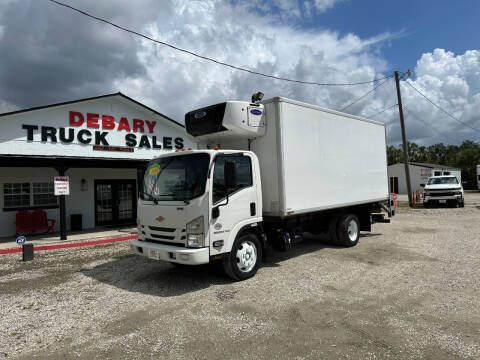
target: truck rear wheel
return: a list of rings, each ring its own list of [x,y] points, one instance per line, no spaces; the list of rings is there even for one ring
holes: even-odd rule
[[[340,215],[338,213],[333,215],[330,219],[328,233],[329,242],[334,245],[339,245],[339,243],[337,235],[338,226]]]
[[[360,224],[358,219],[356,215],[350,214],[346,214],[340,218],[337,228],[337,238],[338,244],[343,246],[350,247],[354,246],[358,243],[360,232]]]
[[[223,265],[226,274],[233,279],[238,280],[245,280],[255,275],[260,265],[262,257],[262,249],[258,238],[252,234],[246,234],[236,239],[229,255],[224,258]]]

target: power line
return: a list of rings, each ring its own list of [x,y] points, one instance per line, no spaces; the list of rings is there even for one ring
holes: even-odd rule
[[[107,24],[122,30],[159,44],[169,47],[173,49],[211,62],[237,70],[264,77],[284,81],[303,84],[323,86],[349,86],[373,83],[391,78],[392,76],[384,77],[367,81],[352,83],[322,83],[305,81],[281,77],[263,73],[244,68],[226,63],[206,56],[200,55],[196,53],[159,40],[153,38],[133,30],[124,27],[99,17],[95,16],[64,3],[54,0],[48,0],[51,2],[70,9],[74,11],[90,18]]]
[[[349,104],[341,109],[339,110],[343,112],[345,110],[349,107],[355,104],[373,92],[378,88],[383,85],[393,77],[393,75],[392,75],[388,77],[382,82],[366,93],[359,97]]]
[[[408,81],[404,81],[412,88],[429,102],[434,106],[440,110],[454,120],[464,125],[465,126],[478,132],[480,132],[480,130],[476,128],[473,127],[467,123],[462,121],[455,117],[451,114],[435,103],[431,100],[419,90]]]
[[[378,115],[398,105],[399,104],[394,104],[378,112],[368,116],[364,116],[367,118],[370,118]]]
[[[421,122],[428,128],[429,128],[438,134],[456,143],[459,141],[449,136],[433,127],[425,121],[419,116],[412,112],[407,108],[407,111],[408,115],[414,115],[412,116]]]

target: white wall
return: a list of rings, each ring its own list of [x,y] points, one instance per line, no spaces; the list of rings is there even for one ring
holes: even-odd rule
[[[137,179],[137,174],[136,169],[79,169],[69,169],[65,174],[70,177],[70,195],[66,197],[67,230],[70,230],[70,214],[75,214],[79,213],[83,215],[83,228],[86,229],[95,227],[94,196],[94,179]],[[30,182],[53,182],[54,176],[58,176],[57,171],[52,168],[14,168],[0,167],[0,237],[8,236],[12,236],[16,233],[15,222],[15,216],[18,211],[3,211],[4,206],[3,183]],[[45,210],[49,219],[56,219],[55,230],[59,232],[59,208]],[[81,191],[81,179],[87,180],[88,187],[87,191]]]

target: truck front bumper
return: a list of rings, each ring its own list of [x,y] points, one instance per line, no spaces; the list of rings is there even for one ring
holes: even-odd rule
[[[452,200],[461,201],[463,198],[461,194],[457,195],[453,195],[438,196],[434,196],[426,195],[424,197],[424,202],[436,201],[445,200]]]
[[[209,247],[201,248],[186,248],[168,245],[158,244],[143,241],[135,240],[130,243],[130,245],[132,250],[135,254],[147,257],[156,260],[192,265],[200,265],[209,263]]]

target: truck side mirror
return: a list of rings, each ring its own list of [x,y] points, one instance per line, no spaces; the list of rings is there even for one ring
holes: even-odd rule
[[[218,206],[217,206],[213,208],[212,209],[212,218],[215,219],[219,217],[220,215],[220,210]]]
[[[236,187],[236,167],[235,162],[231,161],[226,161],[224,165],[224,172],[225,188],[228,190]]]
[[[423,184],[420,184],[420,187],[425,187],[425,184],[421,183]]]

